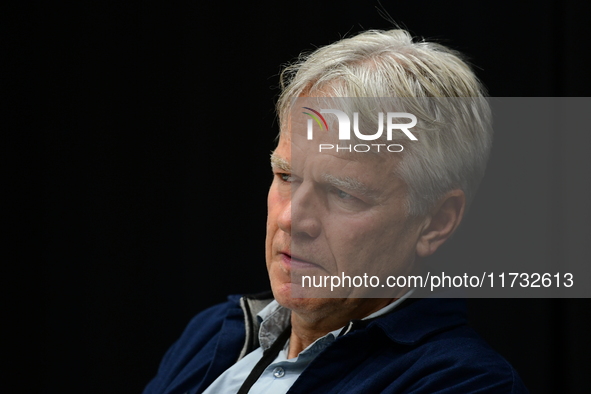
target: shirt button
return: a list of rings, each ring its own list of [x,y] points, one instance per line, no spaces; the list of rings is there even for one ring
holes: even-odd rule
[[[280,378],[284,376],[285,375],[285,371],[284,368],[280,367],[276,367],[273,371],[273,376],[276,378]]]

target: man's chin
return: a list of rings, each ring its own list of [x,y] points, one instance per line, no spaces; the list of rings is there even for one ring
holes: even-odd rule
[[[301,285],[293,283],[284,283],[280,285],[273,287],[273,293],[276,300],[280,305],[292,310],[305,310],[310,308],[315,309],[323,304],[330,303],[330,299],[340,299],[347,298],[349,294],[343,290],[330,292],[330,289],[322,288],[316,288],[302,287]]]

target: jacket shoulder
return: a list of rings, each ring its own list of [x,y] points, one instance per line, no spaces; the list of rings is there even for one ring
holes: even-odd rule
[[[144,393],[165,393],[170,388],[189,381],[202,381],[210,369],[217,353],[225,353],[225,357],[219,358],[220,360],[231,364],[237,356],[233,356],[231,350],[237,348],[238,352],[244,341],[244,316],[239,304],[240,296],[229,296],[227,301],[205,309],[192,318],[178,340],[167,351],[161,362],[156,376],[147,386]]]

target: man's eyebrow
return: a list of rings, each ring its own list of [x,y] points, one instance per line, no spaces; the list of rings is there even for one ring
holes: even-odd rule
[[[272,168],[276,168],[286,172],[291,172],[291,167],[290,163],[286,160],[274,154],[271,154],[271,164]]]
[[[331,185],[339,189],[344,189],[344,191],[351,191],[360,193],[364,196],[371,197],[376,197],[378,194],[378,192],[356,179],[349,177],[339,177],[329,174],[323,174],[323,179]]]

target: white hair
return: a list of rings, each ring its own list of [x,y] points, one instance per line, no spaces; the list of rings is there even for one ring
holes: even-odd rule
[[[419,119],[418,127],[420,143],[408,144],[395,171],[405,182],[409,188],[408,213],[414,216],[424,215],[447,192],[454,189],[464,190],[468,205],[472,200],[485,170],[492,142],[491,112],[485,96],[485,89],[459,53],[437,43],[423,41],[413,42],[412,36],[405,30],[376,31],[371,30],[318,49],[309,55],[303,55],[294,63],[286,67],[281,74],[282,91],[277,104],[277,109],[282,129],[288,118],[292,100],[302,96],[359,97],[377,98],[396,97],[400,105]]]

